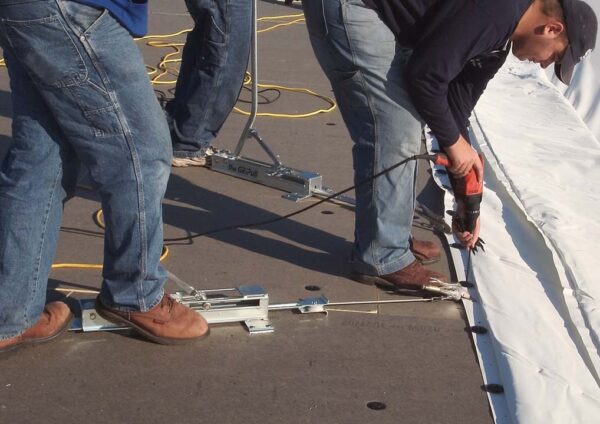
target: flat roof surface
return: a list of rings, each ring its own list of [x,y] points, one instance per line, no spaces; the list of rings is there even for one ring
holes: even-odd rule
[[[324,314],[301,314],[285,311],[269,313],[275,333],[251,336],[240,323],[213,325],[210,338],[189,346],[160,346],[123,332],[68,333],[49,345],[25,348],[0,358],[0,423],[62,422],[143,423],[484,423],[493,422],[461,304],[448,301],[439,302],[347,307]],[[331,302],[398,299],[402,297],[351,281],[349,258],[354,223],[353,210],[327,203],[283,222],[251,229],[237,229],[168,245],[170,253],[163,263],[167,269],[196,288],[207,289],[259,284],[268,291],[271,303],[285,303],[324,294]],[[261,221],[294,211],[314,201],[295,203],[281,197],[283,192],[202,168],[173,168],[164,205],[165,238],[180,237],[230,225]],[[351,141],[338,110],[304,119],[258,117],[254,127],[286,166],[322,174],[324,185],[339,190],[352,184]],[[330,85],[315,60],[303,22],[259,34],[259,83],[306,88],[326,96],[332,96]],[[92,218],[100,206],[96,194],[83,190],[67,204],[55,263],[102,263],[103,240]],[[153,0],[150,6],[150,34],[170,34],[192,26],[183,2]],[[56,269],[51,273],[49,297],[57,297],[54,288],[96,290],[102,281],[99,269]],[[305,94],[283,91],[280,98],[259,110],[277,113],[303,113],[328,106],[322,100]],[[0,71],[0,157],[11,144],[9,83],[6,69]],[[419,201],[440,214],[444,213],[440,193],[422,164],[419,179]],[[214,144],[219,149],[234,149],[247,118],[232,113]],[[299,3],[258,0],[259,18],[302,13]],[[443,243],[421,216],[415,219],[414,236]],[[138,41],[148,65],[154,65],[169,49],[152,48]],[[267,160],[252,139],[243,150],[243,156]],[[446,256],[431,268],[450,274]],[[261,30],[281,21],[267,18],[258,24]],[[169,98],[172,84],[155,87]],[[369,409],[369,402],[383,402],[385,409]],[[251,94],[244,89],[240,98],[248,100]],[[73,292],[72,298],[94,296]],[[307,291],[306,286],[317,286],[320,291]],[[248,110],[250,105],[240,102],[238,106]],[[273,91],[263,96],[274,99]]]

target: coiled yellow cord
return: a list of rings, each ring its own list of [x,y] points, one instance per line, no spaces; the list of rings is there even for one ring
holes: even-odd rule
[[[157,85],[172,85],[176,83],[176,78],[178,74],[178,68],[170,66],[168,64],[181,63],[181,58],[177,56],[181,53],[181,49],[185,44],[181,42],[170,42],[160,41],[167,39],[176,37],[191,31],[191,29],[186,29],[172,34],[150,35],[136,39],[137,40],[147,40],[146,44],[151,47],[173,49],[173,51],[163,56],[158,64],[154,67],[147,65],[148,71],[152,84]],[[305,118],[333,111],[336,107],[335,101],[329,97],[314,92],[307,88],[286,87],[286,86],[258,83],[257,87],[263,89],[271,89],[296,93],[307,94],[318,98],[326,102],[330,106],[312,111],[303,113],[278,113],[260,112],[256,115],[262,117],[287,118]],[[276,24],[272,26],[256,31],[259,33],[267,32],[299,23],[305,20],[303,14],[296,14],[292,15],[287,15],[264,17],[258,19],[257,22],[268,21],[276,21],[286,19],[291,19],[290,21]],[[253,81],[251,75],[247,71],[243,84],[247,86]],[[248,116],[251,113],[234,106],[235,112]],[[172,75],[175,79],[165,79],[167,75]]]

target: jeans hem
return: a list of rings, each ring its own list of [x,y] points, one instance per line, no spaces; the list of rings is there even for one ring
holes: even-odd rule
[[[165,293],[164,290],[161,290],[159,296],[151,302],[149,307],[145,308],[139,308],[135,309],[130,307],[124,307],[117,305],[112,302],[107,302],[102,295],[102,293],[98,296],[102,304],[112,309],[122,312],[147,312],[158,305],[162,299]]]
[[[159,292],[159,296],[147,307],[146,311],[140,311],[142,312],[146,312],[152,309],[158,305],[162,300],[165,294],[164,290],[162,290]]]
[[[390,274],[406,267],[416,260],[416,259],[410,250],[398,259],[388,263],[375,265],[362,262],[354,261],[352,265],[354,271],[366,275],[375,275],[380,276]]]
[[[4,336],[5,335],[0,335],[0,341],[4,341],[18,336],[23,334],[26,330],[23,330],[25,331],[15,333],[14,335]]]

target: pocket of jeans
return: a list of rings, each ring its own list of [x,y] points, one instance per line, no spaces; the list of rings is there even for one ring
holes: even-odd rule
[[[229,0],[213,0],[211,5],[210,22],[206,22],[206,41],[218,45],[226,43],[226,35],[229,29],[228,24],[229,11],[228,10],[231,6]]]
[[[53,15],[33,20],[22,21],[6,20],[7,37],[15,55],[28,71],[30,76],[42,86],[48,88],[59,88],[79,84],[87,78],[87,70],[80,52],[58,15]]]
[[[307,29],[310,35],[314,37],[324,38],[328,35],[327,22],[323,1],[324,0],[310,0],[301,2],[304,11]]]
[[[74,31],[79,34],[84,34],[93,29],[103,17],[109,13],[107,9],[99,8],[83,4],[75,1],[67,0],[59,0],[58,2],[61,10],[68,25],[72,26]]]
[[[233,7],[230,0],[186,0],[186,4],[188,11],[194,20],[196,26],[203,33],[204,41],[223,45],[226,41],[226,35],[229,29],[227,26],[227,21],[229,14],[228,8]],[[251,0],[243,0],[246,1],[253,1]]]
[[[348,72],[341,72],[333,71],[334,79],[333,77],[332,83],[337,100],[341,108],[360,109],[369,107],[366,84],[360,70]]]
[[[95,138],[103,138],[122,135],[123,131],[121,123],[118,118],[116,106],[110,105],[106,107],[92,110],[88,110],[84,112],[84,115],[89,124]]]

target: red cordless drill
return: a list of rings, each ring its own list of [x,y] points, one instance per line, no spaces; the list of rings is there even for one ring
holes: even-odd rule
[[[467,175],[463,177],[455,177],[449,174],[456,200],[464,202],[465,210],[465,221],[463,230],[473,233],[478,218],[480,214],[480,205],[482,200],[483,186],[483,179],[480,181],[477,180],[475,169],[471,168]],[[427,158],[432,161],[437,165],[441,165],[446,167],[450,167],[450,160],[444,153],[438,153],[433,155],[427,155]],[[479,154],[483,166],[483,155]]]

